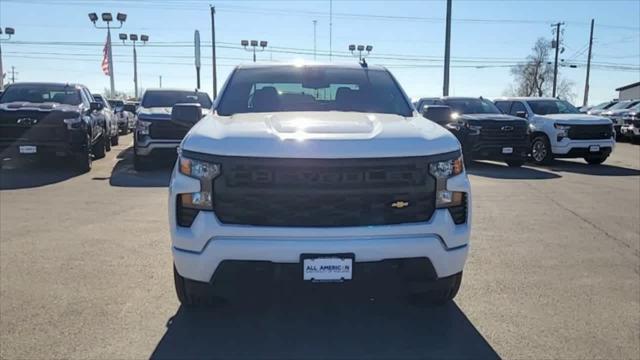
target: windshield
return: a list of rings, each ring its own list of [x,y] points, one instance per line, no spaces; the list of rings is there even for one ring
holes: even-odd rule
[[[41,103],[57,103],[71,105],[77,105],[81,104],[82,100],[79,90],[74,87],[63,85],[35,84],[31,85],[13,85],[6,88],[4,93],[0,99],[0,103],[20,102]]]
[[[105,108],[109,109],[111,108],[109,103],[103,99],[102,95],[92,94],[93,97],[95,101],[100,103],[104,105]]]
[[[271,112],[304,111],[343,111],[396,114],[404,116],[411,116],[412,108],[399,87],[388,72],[384,71],[357,68],[351,69],[327,67],[297,66],[253,69],[239,69],[234,73],[217,109],[219,114],[226,116],[238,113]]]
[[[171,107],[179,103],[199,103],[202,107],[208,109],[212,107],[212,103],[207,93],[201,92],[174,90],[151,90],[145,92],[142,101],[141,106],[146,108],[159,107]]]
[[[108,100],[109,104],[113,107],[115,108],[119,108],[123,106],[124,104],[124,102],[120,100]]]
[[[123,110],[126,111],[130,112],[135,113],[137,109],[135,104],[124,104],[123,106]]]
[[[454,98],[450,98],[441,100],[452,109],[450,110],[459,114],[499,114],[502,112],[490,101],[485,99],[469,98],[460,99]]]
[[[636,104],[638,102],[634,102],[629,100],[624,100],[626,101],[621,101],[610,107],[608,110],[617,110],[626,109]]]
[[[580,112],[572,105],[566,101],[562,100],[531,100],[526,102],[534,113],[539,115],[556,114],[576,114]]]

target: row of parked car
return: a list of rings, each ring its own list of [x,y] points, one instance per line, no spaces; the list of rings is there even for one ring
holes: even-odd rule
[[[553,98],[523,97],[500,98],[493,101],[484,98],[458,97],[443,97],[441,98],[423,98],[413,103],[423,116],[442,125],[456,135],[462,146],[466,161],[482,159],[503,160],[510,166],[520,166],[529,159],[538,164],[547,164],[555,158],[583,158],[590,164],[602,164],[615,148],[615,132],[611,119],[582,113],[567,101]]]
[[[615,100],[604,102],[592,107],[581,108],[580,111],[592,115],[598,115],[609,118],[612,122],[616,131],[617,139],[637,140],[640,139],[640,99],[629,99],[627,100]]]

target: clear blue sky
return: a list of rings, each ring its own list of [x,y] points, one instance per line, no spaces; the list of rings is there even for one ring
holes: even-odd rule
[[[235,64],[251,61],[251,54],[238,46],[241,39],[269,40],[269,50],[258,54],[258,60],[290,61],[299,58],[313,60],[313,19],[317,20],[318,61],[328,61],[329,39],[329,1],[226,1],[168,0],[164,1],[52,0],[0,0],[0,26],[15,27],[16,34],[11,41],[2,43],[5,72],[15,65],[18,81],[66,81],[83,83],[98,92],[109,86],[109,79],[101,73],[100,66],[106,31],[94,29],[87,17],[88,12],[125,12],[129,16],[122,30],[114,30],[114,44],[118,44],[117,32],[147,33],[151,42],[138,50],[140,87],[157,87],[161,74],[164,87],[195,88],[192,44],[194,30],[200,30],[203,43],[202,89],[212,93],[209,3],[216,7],[216,32],[218,47],[218,85],[222,84]],[[582,103],[590,19],[596,20],[590,102],[594,103],[615,98],[615,88],[640,80],[640,1],[471,1],[453,0],[451,95],[499,97],[512,82],[508,66],[525,59],[537,37],[552,38],[550,23],[564,21],[564,57],[567,62],[578,63],[578,68],[560,68],[561,75],[575,82],[576,103]],[[348,44],[370,44],[375,47],[369,62],[387,65],[411,97],[441,95],[445,5],[444,1],[335,1],[333,5],[333,62],[353,62],[346,52]],[[133,93],[133,69],[131,47],[113,46],[116,89]],[[84,44],[64,44],[77,41]]]

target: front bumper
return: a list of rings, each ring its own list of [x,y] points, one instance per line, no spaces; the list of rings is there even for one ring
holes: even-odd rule
[[[212,211],[200,211],[190,228],[176,225],[176,194],[200,191],[199,181],[177,173],[175,169],[170,183],[169,204],[169,215],[174,263],[179,274],[188,279],[209,283],[222,261],[229,260],[264,261],[289,264],[299,263],[301,254],[326,254],[349,253],[355,256],[354,272],[359,263],[408,258],[423,257],[431,261],[438,278],[442,278],[461,272],[467,257],[471,223],[471,196],[467,196],[468,207],[467,223],[456,225],[447,209],[438,209],[427,222],[393,225],[317,228],[293,227],[268,227],[221,224]],[[448,180],[448,190],[470,192],[470,185],[465,173]]]
[[[167,140],[153,139],[147,136],[141,137],[136,133],[136,139],[134,148],[136,155],[141,156],[151,156],[155,153],[170,153],[177,154],[176,149],[180,144],[181,140]]]
[[[49,155],[66,156],[78,152],[86,150],[87,146],[86,141],[86,133],[85,129],[80,131],[71,131],[67,133],[67,139],[43,140],[32,140],[28,139],[10,140],[0,140],[0,153],[3,157],[28,156]],[[37,150],[36,153],[30,154],[20,154],[20,146],[35,146]]]
[[[604,149],[608,149],[607,154],[612,152],[615,147],[615,141],[613,138],[609,139],[579,140],[575,140],[564,138],[559,142],[552,138],[552,153],[557,157],[571,157],[575,154],[589,153],[589,149],[592,145],[598,145],[603,153]],[[592,155],[596,155],[599,153],[590,153]]]
[[[631,125],[625,125],[621,127],[621,134],[624,136],[636,138],[634,137],[640,137],[640,128],[635,127]]]
[[[497,160],[520,159],[526,159],[529,149],[529,142],[511,143],[493,143],[478,141],[471,146],[471,157],[474,159]],[[512,153],[505,153],[505,148],[512,148]]]

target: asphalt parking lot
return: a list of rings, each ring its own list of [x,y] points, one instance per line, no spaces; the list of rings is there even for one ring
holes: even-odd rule
[[[258,284],[246,294],[208,310],[182,310],[174,294],[167,214],[167,192],[170,164],[148,173],[135,173],[131,160],[131,136],[126,136],[103,160],[97,160],[91,172],[79,176],[58,168],[5,164],[0,176],[0,359],[72,358],[129,359],[183,357],[237,359],[274,358],[454,358],[583,359],[587,358],[640,359],[640,146],[621,143],[604,166],[589,166],[581,160],[558,160],[552,166],[515,169],[491,162],[476,163],[470,170],[474,198],[472,244],[461,290],[453,304],[436,308],[411,304],[400,291],[351,291],[345,294],[338,287],[318,288]]]

